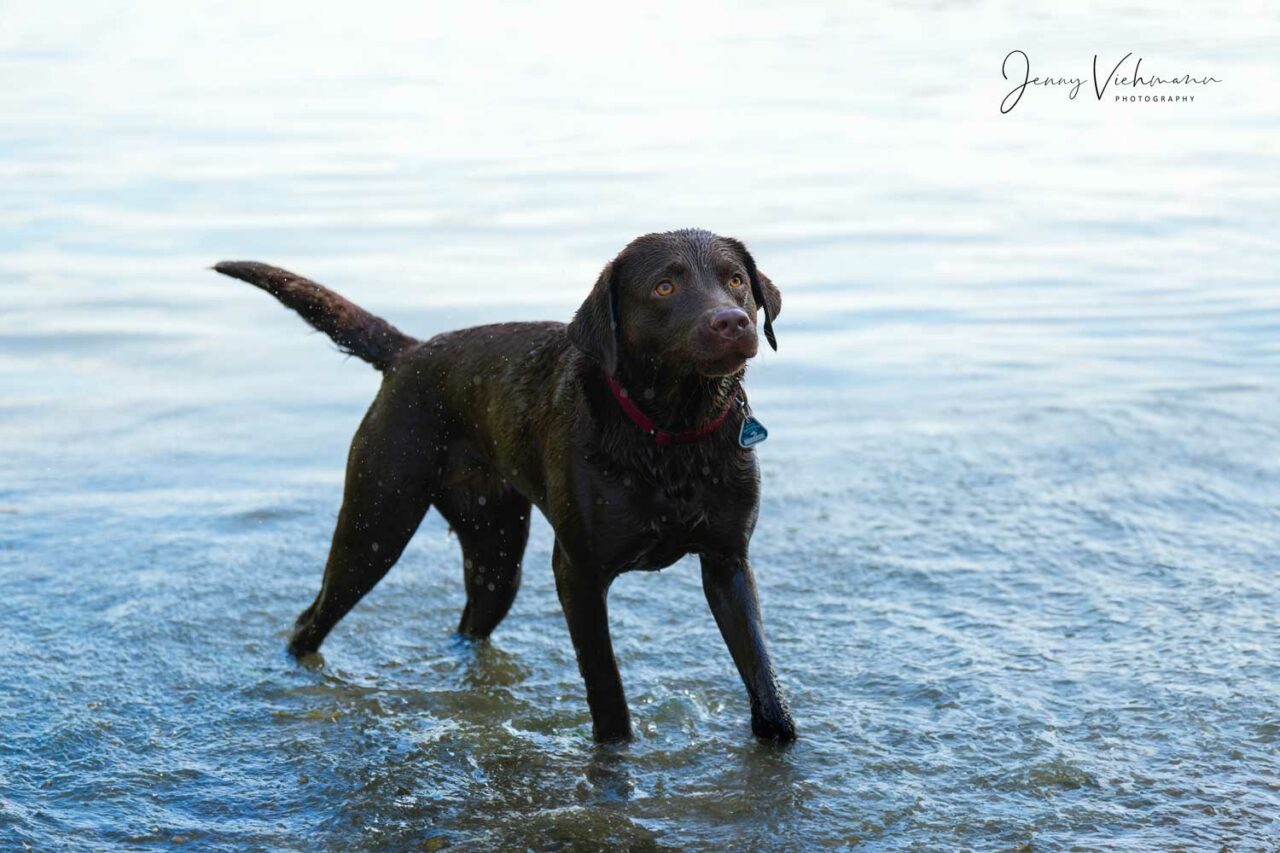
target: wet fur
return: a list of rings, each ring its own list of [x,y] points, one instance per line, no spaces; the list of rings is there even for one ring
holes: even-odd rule
[[[705,312],[736,304],[753,316],[761,307],[750,293],[721,286],[727,269],[749,271],[753,292],[763,294],[771,318],[780,311],[781,297],[741,244],[699,230],[648,235],[635,241],[607,266],[571,323],[507,323],[462,329],[419,342],[321,286],[275,267],[249,262],[225,262],[214,269],[267,290],[349,351],[384,371],[382,386],[351,444],[344,497],[320,593],[298,620],[289,648],[298,657],[316,651],[330,630],[393,565],[429,507],[436,506],[460,538],[468,600],[458,631],[485,638],[505,616],[518,590],[532,506],[539,508],[557,533],[552,567],[588,694],[597,739],[628,739],[631,724],[607,628],[607,590],[622,571],[662,569],[689,553],[699,554],[707,598],[751,698],[753,731],[761,738],[789,742],[796,734],[767,653],[747,551],[757,514],[760,478],[754,452],[739,447],[736,440],[746,409],[736,404],[717,432],[694,444],[660,447],[625,416],[603,380],[602,368],[608,368],[654,421],[670,431],[695,428],[716,416],[728,401],[745,400],[742,369],[725,376],[705,376],[691,369],[709,340],[716,346],[755,351],[755,328],[742,343],[705,337]],[[673,260],[683,266],[681,309],[660,310],[645,302],[654,272]],[[621,329],[610,328],[607,296],[611,287],[623,295]]]

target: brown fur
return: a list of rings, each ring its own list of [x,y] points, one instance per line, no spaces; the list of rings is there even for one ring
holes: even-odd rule
[[[750,695],[753,731],[762,738],[789,742],[796,734],[768,655],[747,551],[758,512],[759,475],[755,452],[739,447],[736,438],[747,408],[734,404],[725,424],[697,443],[660,447],[624,415],[602,376],[607,369],[653,421],[669,431],[693,430],[711,421],[729,401],[742,400],[745,362],[757,352],[756,315],[761,308],[770,320],[781,311],[781,296],[741,243],[702,231],[680,231],[639,237],[606,267],[572,323],[508,323],[458,330],[420,343],[321,286],[271,266],[245,262],[221,263],[215,269],[268,290],[349,351],[384,371],[382,386],[352,442],[343,501],[320,593],[299,618],[289,648],[298,656],[316,651],[332,627],[393,566],[430,505],[436,507],[456,531],[463,549],[467,604],[458,630],[469,637],[486,637],[505,616],[518,590],[531,510],[536,505],[556,531],[553,565],[557,589],[579,660],[598,740],[628,739],[631,723],[607,627],[607,590],[622,571],[661,569],[690,553],[700,555],[705,595]],[[608,302],[612,293],[621,325],[613,330]],[[673,294],[659,296],[655,284],[670,281]]]

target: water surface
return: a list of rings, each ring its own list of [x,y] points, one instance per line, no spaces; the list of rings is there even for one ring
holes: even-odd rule
[[[234,8],[208,3],[69,10],[22,2],[7,5],[0,41],[0,620],[0,848],[316,850],[630,846],[634,849],[1275,849],[1280,843],[1280,582],[1280,270],[1276,11],[1073,8],[1052,14],[991,3],[922,4],[866,15],[837,5],[653,6],[624,14],[541,4]],[[695,225],[744,237],[784,294],[779,351],[757,358],[747,386],[771,437],[759,450],[765,494],[753,548],[769,634],[802,738],[785,751],[751,741],[746,700],[689,563],[616,582],[610,616],[639,736],[628,748],[597,749],[550,573],[550,529],[534,525],[520,599],[490,644],[451,636],[463,603],[460,552],[432,513],[398,566],[328,640],[323,667],[296,667],[283,652],[288,625],[316,591],[337,507],[346,447],[378,380],[261,293],[206,271],[221,258],[264,259],[313,276],[419,336],[482,321],[569,317],[604,262],[637,233]],[[1225,82],[1179,107],[1122,106],[1040,89],[1003,117],[999,61],[1017,47],[1046,73],[1086,73],[1093,53],[1141,52],[1150,71],[1214,74]]]

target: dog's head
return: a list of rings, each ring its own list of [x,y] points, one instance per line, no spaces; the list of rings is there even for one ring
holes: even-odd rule
[[[758,270],[752,257],[740,241],[697,229],[650,234],[637,238],[603,269],[594,287],[567,328],[571,342],[614,374],[620,361],[641,359],[675,373],[693,373],[710,377],[733,375],[758,351],[757,312],[762,310],[765,336],[776,350],[772,322],[781,310],[781,295],[770,279]]]

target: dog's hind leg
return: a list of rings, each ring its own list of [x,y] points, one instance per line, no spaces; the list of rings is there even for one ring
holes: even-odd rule
[[[394,386],[389,378],[368,411],[353,440],[347,463],[344,494],[320,591],[312,605],[299,616],[289,644],[290,653],[299,657],[316,651],[332,628],[386,573],[397,560],[428,510],[439,466],[436,439],[414,406],[396,405]]]
[[[528,537],[531,509],[531,503],[507,486],[486,490],[482,495],[466,490],[449,491],[441,495],[437,506],[458,537],[463,551],[464,577],[467,600],[458,628],[459,633],[472,638],[486,638],[506,615],[517,594],[521,578],[521,565]]]

